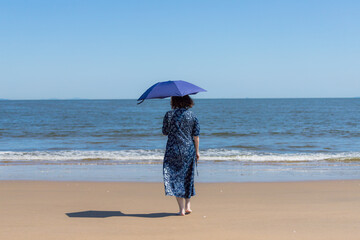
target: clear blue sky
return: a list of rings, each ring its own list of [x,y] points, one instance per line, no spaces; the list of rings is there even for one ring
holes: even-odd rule
[[[0,8],[0,98],[18,99],[69,98],[137,98],[150,86],[159,81],[182,79],[197,84],[209,91],[196,97],[207,98],[227,98],[320,97],[360,97],[360,1],[305,0],[301,1],[286,0],[282,1],[263,0],[213,1],[137,0],[121,1],[91,1],[61,0],[31,1],[1,0]]]

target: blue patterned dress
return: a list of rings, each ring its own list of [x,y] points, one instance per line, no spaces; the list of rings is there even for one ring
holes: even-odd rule
[[[200,127],[197,119],[193,112],[185,108],[177,108],[177,109],[169,111],[164,115],[162,130],[163,134],[168,136],[163,165],[163,173],[164,179],[165,195],[174,196],[184,198],[189,198],[195,195],[194,180],[194,176],[196,157],[196,153],[193,136],[198,136],[200,132]]]

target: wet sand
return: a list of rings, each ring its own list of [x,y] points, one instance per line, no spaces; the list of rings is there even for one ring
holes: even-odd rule
[[[62,182],[40,181],[0,181],[0,240],[47,239],[84,239],[88,240],[125,239],[245,239],[271,239],[281,240],[302,239],[337,239],[360,240],[360,180],[346,180],[341,181],[278,182],[268,183],[195,183],[197,195],[192,198],[193,213],[184,217],[175,215],[178,210],[174,197],[164,196],[163,183],[123,182]]]

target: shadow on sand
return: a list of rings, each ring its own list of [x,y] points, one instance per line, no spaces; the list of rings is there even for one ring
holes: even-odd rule
[[[159,218],[173,216],[177,216],[177,214],[175,213],[165,213],[167,212],[157,213],[137,214],[127,214],[123,213],[120,211],[97,211],[89,210],[91,211],[74,212],[65,214],[69,217],[76,218],[97,218],[118,217],[132,217],[153,218]]]

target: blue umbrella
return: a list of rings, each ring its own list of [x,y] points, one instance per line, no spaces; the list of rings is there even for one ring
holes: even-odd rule
[[[138,101],[142,101],[137,104],[143,103],[142,102],[146,99],[156,99],[156,98],[160,99],[173,96],[182,96],[180,97],[187,95],[195,94],[199,92],[206,92],[206,90],[188,82],[180,80],[175,80],[177,81],[171,81],[159,82],[155,84],[145,91],[138,100]]]

